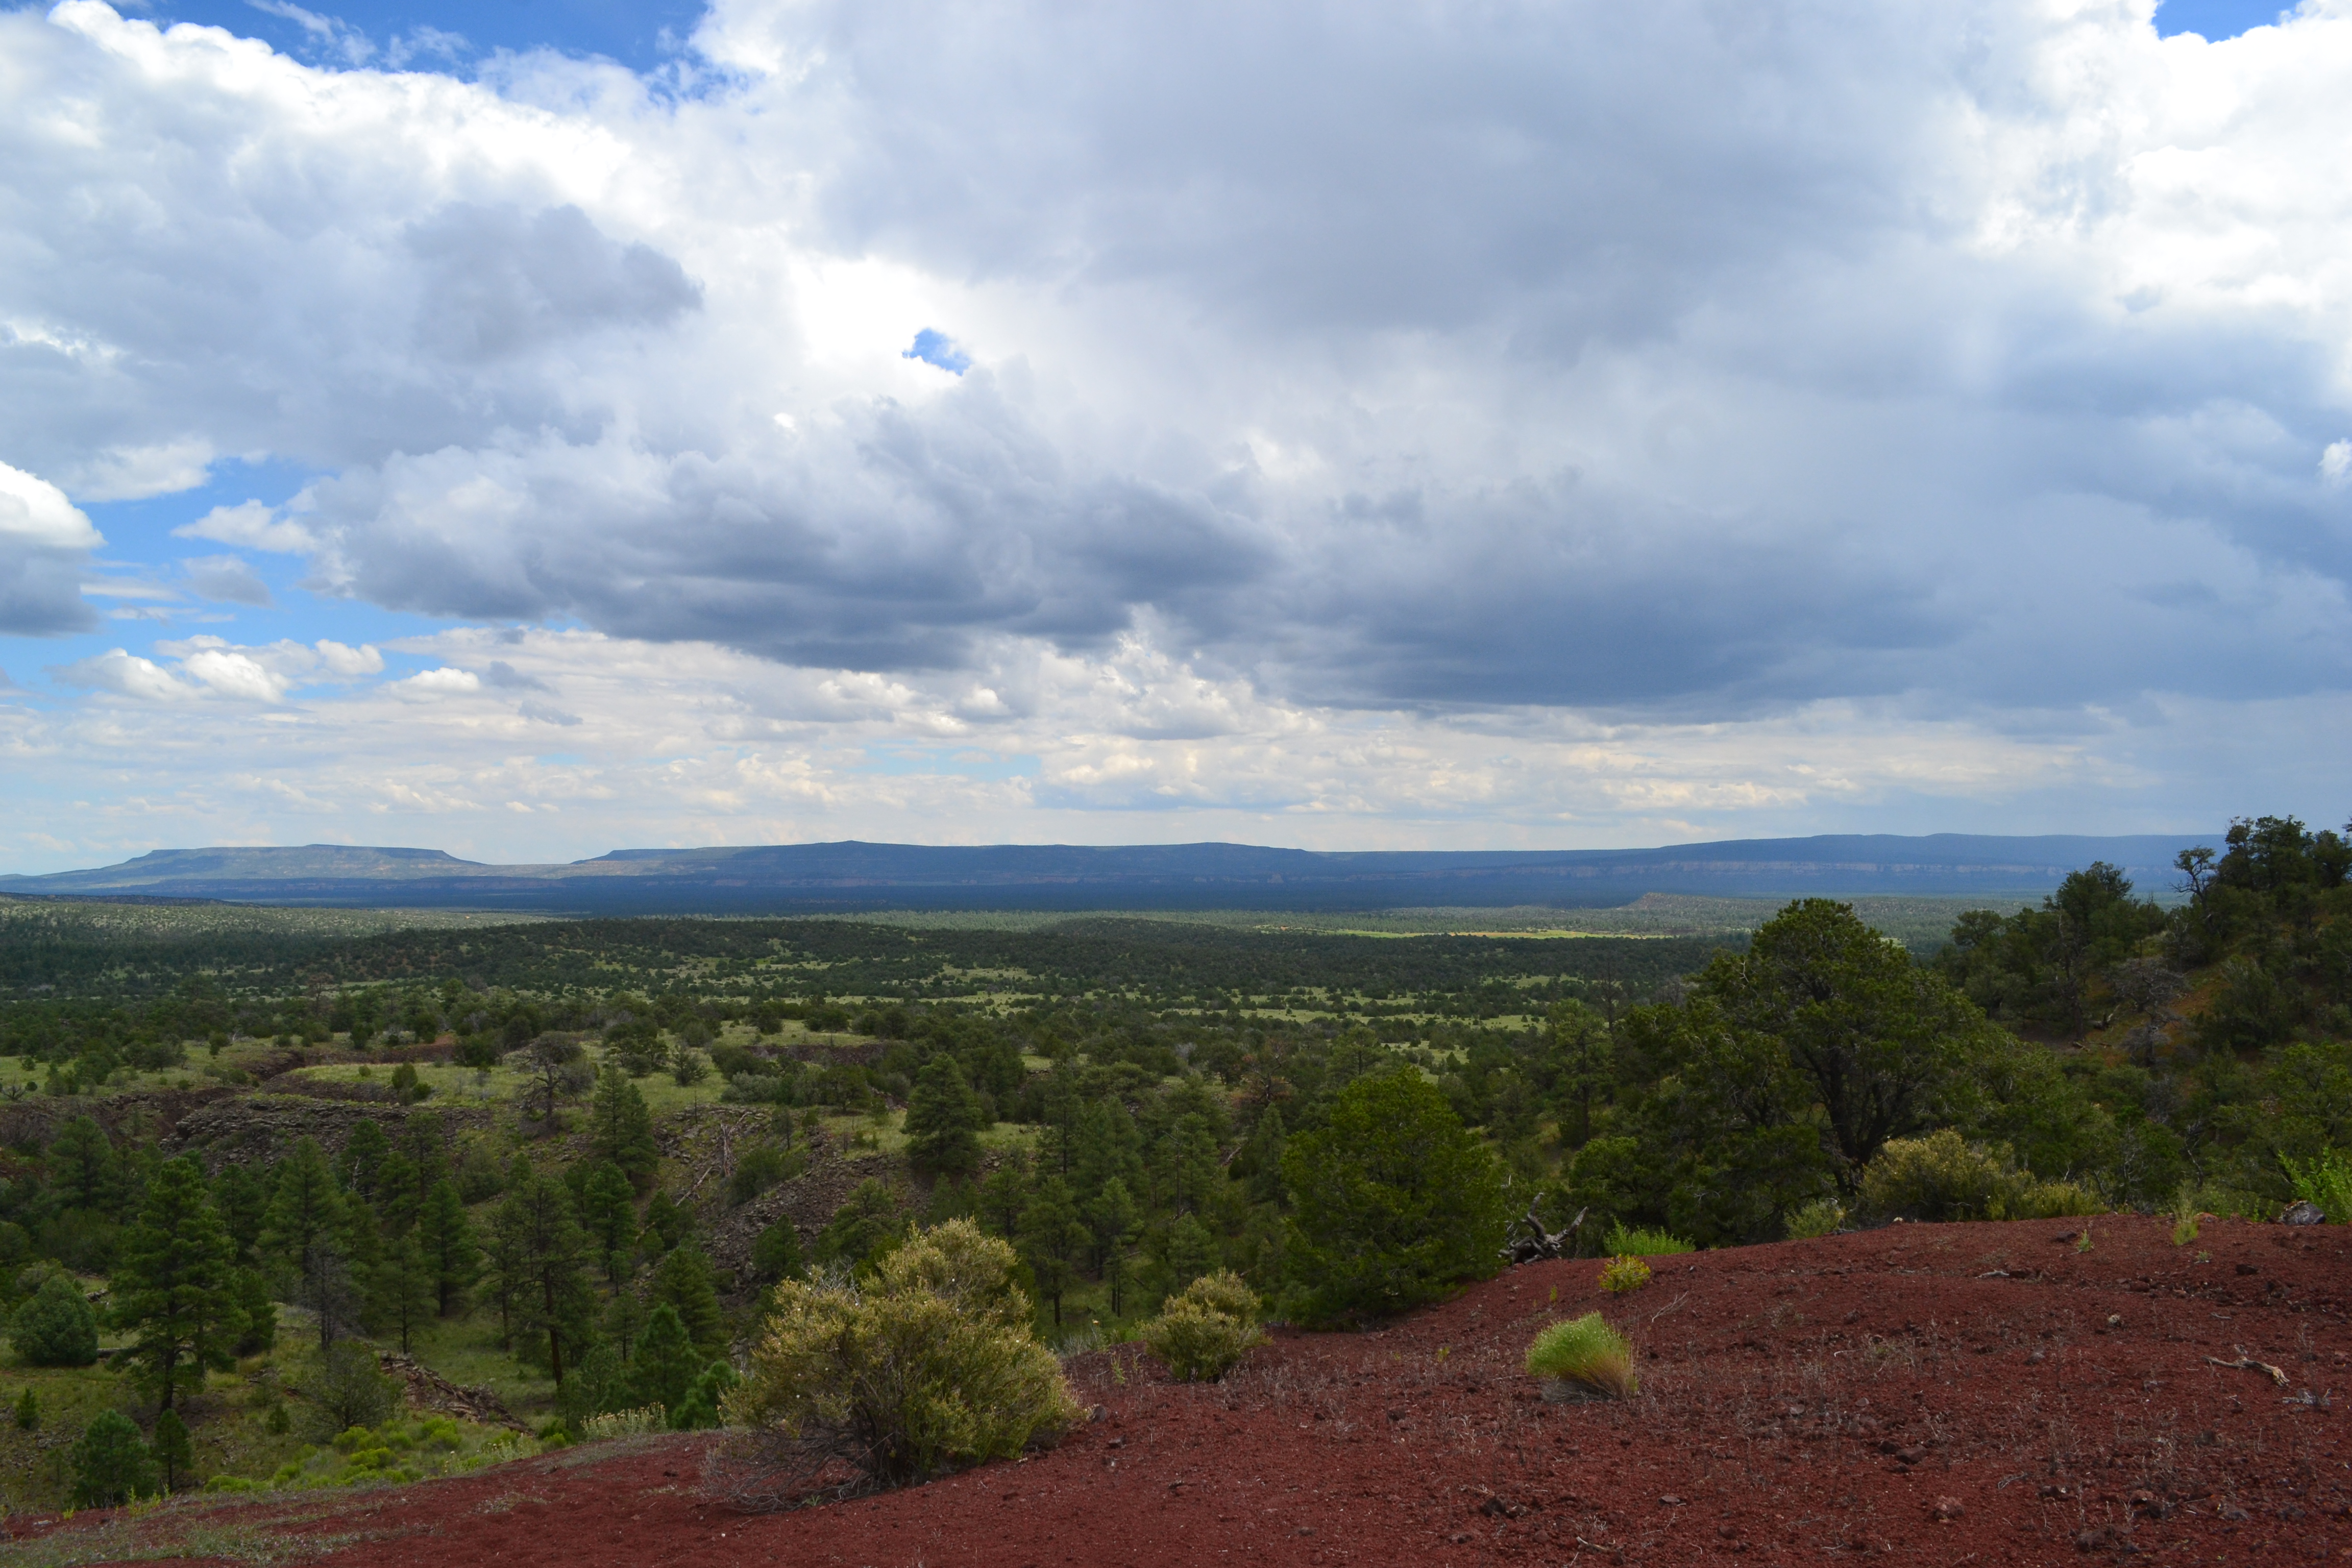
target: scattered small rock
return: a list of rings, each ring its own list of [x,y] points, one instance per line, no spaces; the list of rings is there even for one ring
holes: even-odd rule
[[[1963,1517],[1965,1510],[1964,1506],[1958,1499],[1951,1497],[1942,1497],[1937,1499],[1929,1510],[1930,1517],[1937,1522],[1953,1522]]]

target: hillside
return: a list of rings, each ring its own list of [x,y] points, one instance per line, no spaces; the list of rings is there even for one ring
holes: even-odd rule
[[[709,1436],[618,1440],[419,1485],[245,1501],[190,1497],[142,1514],[20,1520],[12,1559],[31,1568],[165,1551],[242,1562],[302,1555],[352,1568],[441,1568],[453,1562],[589,1566],[803,1562],[1021,1564],[1038,1563],[1701,1563],[1727,1557],[2021,1563],[2159,1554],[2158,1561],[2333,1560],[2351,1540],[2344,1314],[2352,1303],[2352,1232],[2208,1220],[2197,1239],[2175,1247],[2168,1221],[2095,1220],[2086,1250],[2076,1221],[1928,1226],[1664,1258],[1652,1284],[1624,1299],[1601,1294],[1591,1260],[1527,1265],[1385,1328],[1349,1336],[1280,1332],[1221,1385],[1171,1385],[1132,1349],[1079,1354],[1068,1370],[1098,1416],[1053,1450],[875,1498],[782,1514],[741,1515],[709,1500],[697,1484]],[[1556,1315],[1599,1309],[1629,1329],[1641,1351],[1642,1389],[1628,1404],[1545,1405],[1517,1364],[1534,1329]],[[2223,1365],[2251,1357],[2283,1373]]]
[[[493,865],[457,859],[439,851],[329,846],[159,850],[117,866],[38,876],[0,876],[0,892],[28,896],[140,896],[334,905],[546,910],[610,914],[782,912],[876,909],[1206,910],[1365,910],[1444,905],[1595,907],[1623,904],[1653,892],[1753,898],[2041,894],[2094,859],[2116,864],[2151,887],[2168,886],[2173,858],[2192,840],[2175,837],[2006,837],[1944,834],[1743,840],[1623,850],[1326,853],[1237,845],[933,847],[856,843],[624,850],[566,865]]]

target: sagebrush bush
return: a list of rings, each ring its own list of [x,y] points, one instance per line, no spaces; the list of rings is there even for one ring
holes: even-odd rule
[[[1653,1274],[1650,1265],[1643,1258],[1628,1255],[1611,1257],[1601,1270],[1598,1280],[1601,1288],[1613,1293],[1623,1294],[1641,1289],[1651,1281]]]
[[[1791,1239],[1807,1239],[1822,1237],[1835,1234],[1844,1224],[1846,1217],[1844,1208],[1832,1198],[1820,1198],[1790,1213],[1785,1223],[1787,1238]]]
[[[1010,1245],[987,1236],[971,1220],[954,1220],[915,1237],[877,1262],[870,1281],[815,1285],[786,1280],[773,1291],[774,1310],[744,1383],[725,1395],[725,1413],[730,1423],[764,1430],[844,1460],[881,1483],[907,1482],[955,1466],[1015,1456],[1034,1439],[1059,1433],[1079,1415],[1055,1357],[1031,1332],[1032,1304],[1015,1282],[1017,1261]]]
[[[1651,1257],[1684,1254],[1696,1250],[1694,1243],[1662,1229],[1626,1226],[1621,1222],[1612,1226],[1603,1243],[1603,1250],[1612,1256]]]
[[[1627,1398],[1638,1389],[1630,1341],[1609,1325],[1597,1311],[1551,1324],[1538,1334],[1527,1352],[1526,1369],[1530,1375],[1575,1383],[1612,1396]]]
[[[1955,1130],[1944,1129],[1919,1139],[1891,1140],[1864,1171],[1861,1190],[1864,1209],[1880,1219],[1899,1217],[1927,1222],[2042,1218],[2098,1214],[2105,1209],[2094,1194],[2074,1183],[2038,1181],[2032,1173],[2018,1167],[2007,1147],[1969,1144]]]
[[[1260,1300],[1240,1277],[1226,1269],[1200,1279],[1165,1304],[1160,1315],[1143,1325],[1139,1337],[1173,1375],[1183,1381],[1211,1381],[1222,1376],[1264,1338],[1257,1322]]]
[[[2289,1157],[2281,1156],[2298,1199],[2311,1203],[2322,1210],[2328,1224],[2352,1223],[2352,1163],[2339,1151],[2326,1148],[2301,1163]]]

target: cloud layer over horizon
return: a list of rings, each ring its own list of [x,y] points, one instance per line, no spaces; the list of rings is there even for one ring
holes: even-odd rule
[[[2140,826],[2275,806],[2329,812],[2352,655],[2352,0],[2322,0],[2227,43],[2156,36],[2147,0],[1917,3],[1250,6],[1089,13],[1014,0],[964,13],[889,0],[720,0],[678,61],[650,76],[547,54],[496,57],[476,77],[312,68],[215,29],[156,26],[76,0],[0,22],[0,635],[87,634],[102,542],[79,506],[185,493],[240,461],[305,475],[291,500],[233,500],[182,521],[172,588],[247,617],[278,603],[255,563],[294,563],[310,595],[453,623],[436,651],[524,625],[532,658],[405,671],[336,663],[349,638],[190,637],[54,661],[56,701],[0,701],[0,742],[63,796],[102,786],[110,734],[161,724],[196,757],[252,731],[237,703],[305,714],[316,767],[363,752],[427,698],[484,702],[611,762],[583,847],[657,817],[659,737],[604,679],[628,664],[690,710],[858,683],[910,693],[889,721],[777,698],[761,755],[830,781],[794,807],[709,805],[694,832],[865,823],[869,837],[1025,837],[1159,804],[1297,841],[1589,841],[1870,826]],[[827,750],[886,748],[916,710],[952,715],[961,744],[1040,770],[902,799]],[[1553,767],[1612,777],[1597,739],[1643,756],[1644,791],[1494,783]],[[1078,780],[1131,751],[1144,798]],[[292,832],[191,805],[187,831]],[[668,741],[698,755],[754,742],[688,724]],[[453,791],[490,763],[443,735]],[[1096,838],[1204,836],[1108,820]]]

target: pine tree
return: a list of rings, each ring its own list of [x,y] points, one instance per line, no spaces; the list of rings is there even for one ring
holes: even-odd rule
[[[1193,1215],[1188,1214],[1180,1217],[1169,1230],[1165,1268],[1167,1289],[1173,1294],[1216,1268],[1215,1239]]]
[[[408,1352],[412,1332],[434,1312],[436,1303],[436,1278],[413,1229],[386,1243],[373,1270],[372,1295],[375,1318],[397,1334],[401,1352]]]
[[[236,1315],[234,1352],[242,1355],[269,1352],[275,1344],[278,1325],[275,1301],[270,1292],[266,1277],[257,1268],[243,1268],[234,1270],[230,1287]]]
[[[805,1267],[796,1230],[790,1215],[781,1215],[761,1231],[754,1242],[751,1257],[752,1273],[763,1283],[772,1284],[789,1279],[801,1278]]]
[[[443,1119],[438,1112],[419,1110],[409,1112],[394,1136],[394,1150],[405,1162],[404,1168],[412,1189],[403,1201],[415,1214],[421,1214],[434,1186],[451,1175],[448,1141]]]
[[[227,1165],[214,1181],[214,1200],[236,1249],[236,1261],[248,1265],[254,1260],[254,1248],[260,1237],[271,1194],[268,1184],[249,1166]]]
[[[413,1227],[418,1214],[420,1201],[415,1184],[415,1172],[407,1155],[396,1147],[386,1154],[378,1167],[378,1189],[373,1200],[373,1212],[383,1233],[389,1237],[399,1237]]]
[[[15,1424],[18,1429],[27,1432],[37,1430],[41,1423],[40,1405],[35,1388],[29,1384],[25,1386],[14,1408]]]
[[[300,1139],[280,1166],[257,1250],[292,1275],[295,1300],[316,1313],[322,1353],[340,1336],[352,1314],[353,1302],[350,1265],[342,1247],[343,1204],[324,1153],[313,1139]]]
[[[1072,1257],[1092,1239],[1066,1184],[1057,1174],[1042,1181],[1021,1216],[1018,1246],[1024,1260],[1029,1266],[1040,1294],[1052,1302],[1055,1325],[1061,1322],[1063,1297],[1076,1278]]]
[[[1022,1211],[1027,1204],[1029,1194],[1026,1167],[1015,1156],[1008,1154],[980,1185],[979,1206],[983,1221],[1001,1236],[1010,1238],[1016,1233]]]
[[[371,1203],[378,1196],[382,1163],[390,1152],[391,1144],[379,1125],[372,1120],[363,1120],[354,1126],[334,1167],[339,1183],[345,1194]]]
[[[11,1322],[11,1341],[18,1355],[27,1364],[37,1366],[85,1366],[96,1362],[100,1349],[97,1317],[82,1289],[68,1276],[59,1271],[47,1276],[31,1300],[19,1308]]]
[[[977,1132],[982,1115],[980,1104],[955,1059],[942,1052],[922,1068],[909,1100],[905,1122],[909,1163],[918,1173],[936,1178],[965,1176],[979,1168],[980,1152]]]
[[[698,1350],[705,1358],[723,1348],[726,1338],[725,1320],[719,1303],[711,1267],[699,1247],[689,1238],[669,1253],[656,1271],[652,1284],[656,1299],[674,1309]]]
[[[420,1214],[416,1235],[425,1270],[431,1279],[437,1313],[444,1318],[463,1308],[467,1296],[481,1271],[480,1251],[463,1202],[453,1184],[446,1178],[435,1184]]]
[[[72,1498],[75,1507],[113,1507],[128,1501],[133,1497],[153,1494],[155,1481],[151,1456],[135,1425],[122,1413],[110,1407],[94,1418],[73,1447],[71,1457],[75,1478]]]
[[[175,1410],[166,1406],[156,1418],[151,1449],[153,1461],[162,1468],[163,1489],[167,1492],[177,1489],[182,1477],[186,1474],[193,1463],[193,1448],[188,1428]]]
[[[640,1246],[656,1254],[667,1253],[691,1230],[691,1217],[673,1201],[666,1191],[657,1191],[646,1205],[645,1228],[640,1237]]]
[[[117,1194],[117,1158],[110,1138],[94,1119],[79,1115],[65,1122],[50,1142],[44,1158],[52,1181],[68,1208],[100,1213],[111,1205]]]
[[[600,1072],[591,1108],[589,1147],[591,1159],[609,1161],[623,1172],[635,1190],[648,1190],[659,1165],[659,1152],[653,1134],[651,1118],[639,1089],[616,1062],[608,1061]]]
[[[116,1324],[135,1335],[131,1352],[168,1412],[183,1380],[200,1387],[205,1369],[229,1367],[238,1316],[230,1286],[235,1248],[193,1157],[182,1156],[163,1163],[151,1181],[112,1281],[110,1315]]]
[[[681,1401],[669,1408],[669,1424],[673,1430],[682,1431],[717,1426],[721,1423],[723,1396],[740,1380],[725,1361],[713,1361],[698,1375]]]
[[[1112,1255],[1129,1241],[1142,1215],[1125,1181],[1113,1176],[1087,1207],[1087,1217],[1091,1232],[1096,1268],[1101,1268]]]
[[[659,1404],[668,1410],[676,1410],[682,1403],[703,1362],[693,1344],[690,1335],[676,1309],[666,1303],[655,1308],[638,1339],[632,1363],[632,1399],[637,1405]]]
[[[583,1184],[581,1198],[582,1220],[593,1250],[605,1270],[612,1288],[617,1290],[627,1274],[637,1227],[634,1194],[627,1179],[619,1166],[608,1160],[598,1162]]]
[[[501,1210],[499,1230],[512,1243],[504,1261],[511,1272],[516,1326],[535,1349],[543,1347],[550,1370],[560,1391],[565,1379],[567,1359],[576,1362],[592,1336],[594,1300],[583,1273],[586,1242],[573,1214],[569,1193],[558,1179],[538,1177],[509,1196]]]

